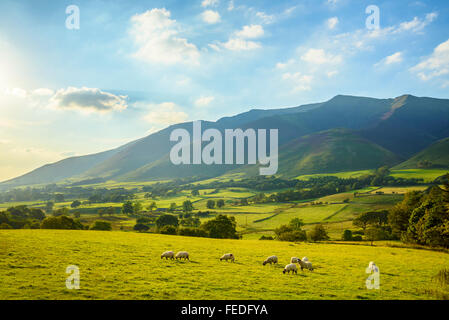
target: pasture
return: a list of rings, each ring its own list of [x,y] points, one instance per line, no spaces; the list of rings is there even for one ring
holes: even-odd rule
[[[121,232],[47,230],[0,230],[0,299],[234,299],[433,299],[429,292],[433,287],[432,279],[442,268],[449,267],[449,255],[441,252],[393,247],[338,244],[319,244],[248,240],[223,240]],[[292,256],[307,257],[314,263],[315,272],[299,271],[297,275],[282,274],[282,270]],[[370,261],[375,261],[380,269],[380,290],[368,290],[365,285],[367,275],[365,269]],[[66,267],[74,264],[80,268],[80,290],[68,290],[65,285]],[[192,261],[161,260],[160,255],[165,250],[188,250]],[[262,260],[275,253],[279,258],[279,264],[262,266]],[[236,256],[236,263],[219,261],[219,256],[230,251]]]

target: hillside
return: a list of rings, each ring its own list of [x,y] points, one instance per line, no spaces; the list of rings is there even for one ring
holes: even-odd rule
[[[279,169],[278,173],[284,176],[294,177],[300,174],[327,173],[377,168],[385,165],[390,166],[398,163],[399,159],[395,154],[355,134],[351,131],[346,129],[333,129],[327,131],[305,136],[295,140],[287,144],[281,149],[280,157]]]
[[[428,290],[435,288],[432,279],[440,270],[449,266],[449,260],[446,253],[416,249],[358,245],[297,243],[274,241],[241,240],[210,239],[124,232],[49,230],[0,230],[0,237],[7,245],[0,263],[0,282],[0,299],[146,299],[241,300],[369,299],[433,299]],[[316,269],[312,272],[299,270],[297,275],[281,273],[284,267],[295,256],[308,256]],[[367,290],[365,269],[370,261],[375,261],[381,271],[381,290]],[[80,290],[66,290],[65,283],[67,275],[65,271],[68,265],[80,266]],[[161,260],[160,255],[167,250],[188,250],[192,261]],[[278,265],[262,265],[262,260],[275,253],[279,259]],[[219,261],[220,255],[231,251],[236,257],[235,263]],[[420,262],[426,268],[416,268],[416,261]]]
[[[431,168],[449,168],[449,138],[445,138],[433,144],[429,147],[422,151],[406,161],[396,166],[394,169],[408,169]]]
[[[279,150],[286,150],[280,159],[280,172],[291,177],[306,173],[324,173],[336,170],[348,170],[371,169],[381,164],[395,164],[399,158],[406,159],[423,150],[436,141],[449,136],[449,100],[429,98],[422,98],[406,95],[393,99],[380,99],[339,95],[325,102],[289,108],[264,110],[256,109],[233,116],[220,119],[215,122],[203,122],[203,129],[216,128],[222,132],[226,129],[242,128],[265,129],[279,129]],[[174,144],[169,141],[170,132],[176,128],[184,128],[191,132],[192,122],[188,122],[170,126],[160,131],[116,149],[89,156],[65,159],[54,164],[46,165],[27,174],[0,184],[2,188],[24,185],[52,183],[70,178],[76,180],[95,178],[124,181],[138,181],[156,179],[194,176],[213,177],[236,169],[236,166],[173,166],[168,161],[168,154]],[[348,144],[331,139],[320,140],[320,146],[312,150],[308,146],[307,138],[300,140],[305,136],[337,128],[352,129],[359,137]],[[364,148],[371,151],[370,156],[363,156]],[[288,152],[287,148],[293,148],[294,152]],[[254,168],[247,172],[255,172]]]

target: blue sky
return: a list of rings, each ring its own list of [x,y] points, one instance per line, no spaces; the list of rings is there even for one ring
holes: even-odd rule
[[[371,1],[353,0],[267,1],[220,0],[170,1],[19,1],[1,0],[0,5],[0,154],[0,180],[10,178],[44,164],[70,156],[102,151],[141,137],[177,122],[200,119],[211,120],[257,108],[277,108],[324,101],[338,94],[347,94],[386,98],[405,94],[449,98],[449,6],[447,1]],[[74,4],[80,9],[80,29],[74,30],[66,29],[66,7]],[[368,5],[378,5],[380,16],[380,29],[368,30],[365,23],[368,15],[365,10]]]

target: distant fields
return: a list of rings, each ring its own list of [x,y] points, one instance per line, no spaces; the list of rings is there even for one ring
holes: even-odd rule
[[[123,232],[33,230],[0,230],[0,299],[221,299],[433,299],[426,291],[433,288],[432,277],[441,269],[449,266],[449,254],[431,251],[377,246],[322,244],[297,244],[274,241],[263,241],[221,240]],[[282,270],[292,256],[307,256],[317,269],[313,272],[299,271],[298,275],[283,275]],[[381,290],[368,290],[365,285],[366,276],[365,269],[370,261],[376,261],[381,273]],[[69,290],[65,288],[66,268],[70,265],[77,265],[80,269],[80,290]],[[190,262],[160,260],[160,253],[169,250],[188,250],[191,256]],[[271,254],[279,255],[280,264],[273,266],[262,266],[262,261]],[[235,263],[220,262],[218,258],[225,252],[233,252],[237,258]]]

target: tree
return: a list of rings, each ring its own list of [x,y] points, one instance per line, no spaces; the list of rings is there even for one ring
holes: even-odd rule
[[[62,194],[55,194],[54,196],[55,202],[64,202],[65,200],[64,195]]]
[[[289,225],[290,226],[295,230],[301,230],[301,229],[304,225],[304,223],[302,219],[296,218],[294,218],[290,220]]]
[[[314,226],[314,227],[309,233],[311,240],[315,242],[329,240],[329,237],[323,225],[319,224],[318,224]]]
[[[293,228],[291,225],[281,225],[281,226],[275,229],[274,232],[276,236],[276,238],[280,241],[287,241],[291,242],[306,241],[307,239],[306,233],[304,230],[298,229]]]
[[[144,232],[149,230],[149,227],[147,225],[140,223],[136,223],[138,224],[134,225],[133,229],[136,231],[140,232]]]
[[[40,209],[34,208],[30,208],[29,211],[29,216],[34,219],[41,220],[42,220],[46,217],[44,212]]]
[[[208,209],[213,209],[215,206],[215,201],[213,200],[208,200],[206,205]]]
[[[163,214],[156,219],[156,224],[158,228],[159,229],[163,227],[164,226],[171,225],[177,227],[179,223],[178,219],[176,216],[169,214]]]
[[[217,200],[217,204],[216,202],[218,208],[220,208],[224,207],[225,203],[223,199]]]
[[[133,205],[131,201],[127,201],[123,204],[122,209],[122,213],[128,215],[129,215],[133,214],[134,210]]]
[[[110,223],[105,221],[100,221],[98,220],[94,222],[93,226],[91,226],[90,230],[111,231],[112,229],[112,227]]]
[[[115,212],[115,211],[114,207],[108,207],[105,211],[105,213],[109,215],[110,216],[112,216]]]
[[[54,211],[53,211],[52,215],[55,216],[61,216],[63,215],[68,216],[70,212],[68,208],[64,207],[59,209],[58,209]]]
[[[76,208],[80,206],[81,206],[81,202],[78,200],[76,200],[71,203],[71,208]]]
[[[381,240],[381,230],[379,227],[375,226],[372,226],[368,228],[365,233],[366,240],[367,240],[371,242],[371,246],[373,246],[373,242],[377,240]]]
[[[239,239],[236,230],[236,222],[234,217],[229,217],[225,215],[217,215],[217,217],[206,222],[201,225],[201,229],[205,230],[209,237],[213,238],[228,239]]]
[[[177,233],[177,228],[175,226],[171,225],[166,225],[159,229],[159,231],[161,234],[176,235]]]
[[[80,230],[84,229],[83,225],[78,221],[64,215],[60,215],[62,216],[56,216],[58,217],[52,216],[48,217],[43,220],[40,226],[41,229],[65,229]]]
[[[342,235],[342,240],[345,241],[352,241],[353,239],[353,235],[351,230],[344,230],[343,234]]]
[[[171,203],[169,208],[168,211],[171,212],[175,212],[177,205],[176,207],[176,203]]]
[[[190,200],[187,200],[183,202],[183,212],[187,212],[186,213],[193,211],[193,206]]]
[[[143,206],[141,202],[138,201],[133,204],[133,212],[134,214],[138,214],[143,210]]]
[[[46,204],[45,208],[45,212],[47,213],[51,213],[53,209],[54,205],[55,204],[51,201],[48,201]]]
[[[156,202],[152,201],[154,202],[151,202],[147,209],[151,212],[153,212],[153,210],[157,208],[157,206]]]
[[[199,190],[198,189],[194,189],[191,191],[191,195],[194,196],[199,196]]]
[[[248,206],[248,200],[245,198],[244,198],[240,200],[240,205],[244,206]]]

